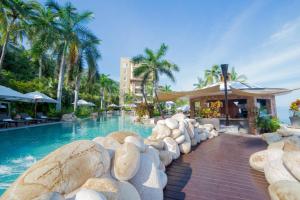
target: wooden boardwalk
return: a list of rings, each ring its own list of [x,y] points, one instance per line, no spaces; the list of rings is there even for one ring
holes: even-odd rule
[[[164,192],[164,199],[169,200],[173,199],[179,200],[181,199],[194,200],[270,200],[267,190],[268,184],[265,179],[264,174],[251,169],[248,163],[249,156],[255,152],[266,148],[266,144],[261,140],[257,138],[253,138],[227,135],[222,135],[211,140],[204,142],[198,146],[189,154],[181,156],[178,160],[174,161],[166,170],[168,177],[168,183]]]

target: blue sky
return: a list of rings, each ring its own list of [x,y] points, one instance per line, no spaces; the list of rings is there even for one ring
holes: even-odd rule
[[[110,74],[112,78],[119,80],[119,67],[120,57],[131,57],[143,52],[144,47],[157,49],[162,42],[166,43],[169,47],[167,58],[177,64],[181,70],[176,76],[176,83],[171,85],[174,90],[192,89],[198,75],[202,76],[204,70],[214,64],[228,63],[230,66],[234,66],[238,72],[247,75],[249,82],[268,87],[286,87],[291,88],[300,87],[300,12],[300,0],[275,0],[271,1],[265,0],[185,0],[91,0],[72,0],[79,10],[89,10],[94,12],[95,18],[88,26],[103,40],[100,48],[103,58],[99,62],[100,73]],[[300,91],[278,98],[278,105],[286,106],[294,99],[300,96]],[[163,77],[162,84],[168,83]],[[66,2],[61,0],[57,2]]]

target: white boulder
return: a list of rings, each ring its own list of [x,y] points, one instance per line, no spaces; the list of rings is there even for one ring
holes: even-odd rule
[[[113,171],[114,176],[119,180],[124,181],[128,180],[135,176],[139,168],[140,164],[140,152],[138,148],[133,144],[129,143],[124,143],[121,147],[117,148],[115,153]]]
[[[85,189],[81,189],[76,195],[75,200],[107,200],[105,196],[99,192],[93,191],[95,190]]]
[[[159,152],[159,156],[160,160],[164,165],[164,166],[168,166],[172,161],[172,156],[170,152],[166,150],[163,150]]]
[[[109,153],[111,158],[114,156],[114,153],[117,148],[121,146],[121,145],[118,141],[113,138],[109,137],[97,137],[93,139],[93,141],[103,146]]]
[[[152,155],[146,152],[141,154],[140,167],[138,171],[134,177],[130,180],[131,184],[135,187],[139,194],[142,200],[163,200],[163,192],[161,176],[159,171],[160,171],[155,165],[153,160]]]
[[[34,200],[65,200],[65,199],[60,193],[56,192],[47,192],[49,193],[42,194],[42,195],[38,197],[33,199]]]
[[[284,152],[283,157],[282,156],[283,163],[286,168],[294,177],[300,181],[300,151],[291,151],[289,152]]]
[[[159,150],[165,149],[164,148],[164,142],[161,140],[155,140],[145,139],[144,142],[145,144],[153,147]]]
[[[184,133],[182,132],[178,129],[173,129],[171,135],[172,138],[174,139],[178,137]]]
[[[178,113],[174,115],[173,114],[172,118],[175,119],[180,122],[181,121],[182,121],[187,118],[183,113]]]
[[[300,183],[293,182],[289,181],[279,181],[275,183],[270,185],[268,188],[269,192],[269,194],[272,200],[300,200]]]
[[[172,157],[173,160],[179,158],[180,154],[179,148],[178,145],[175,140],[170,137],[167,137],[163,140],[165,144],[165,149],[171,153]]]
[[[120,181],[119,183],[120,195],[118,200],[141,200],[140,196],[138,192],[134,186],[128,182],[124,181]]]
[[[156,135],[156,139],[164,139],[165,137],[169,137],[171,135],[171,131],[166,125],[162,125],[158,124],[153,128],[153,133]]]
[[[185,136],[183,135],[178,136],[180,137],[175,138],[175,141],[178,143],[176,144],[180,144],[184,142],[185,140]]]
[[[146,149],[146,147],[142,138],[131,136],[127,136],[124,141],[126,143],[131,143],[135,145],[141,152],[144,152]]]
[[[277,133],[265,133],[263,134],[262,135],[262,139],[269,144],[280,141],[281,139],[282,141],[282,136]]]
[[[171,129],[171,130],[176,129],[179,127],[178,121],[175,119],[171,118],[167,118],[165,121],[166,126]]]

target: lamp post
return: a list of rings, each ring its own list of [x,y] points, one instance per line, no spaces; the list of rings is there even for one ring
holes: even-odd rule
[[[229,126],[229,121],[228,106],[228,94],[227,87],[228,71],[228,64],[221,64],[222,74],[224,79],[224,83],[225,97],[225,108],[226,122],[226,126]]]

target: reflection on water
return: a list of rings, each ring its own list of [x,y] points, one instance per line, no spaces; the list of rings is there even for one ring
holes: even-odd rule
[[[11,130],[0,132],[0,194],[3,193],[10,183],[14,181],[18,176],[34,163],[52,151],[61,146],[76,140],[85,139],[92,139],[98,136],[104,136],[113,131],[124,130],[136,132],[143,137],[147,137],[151,132],[151,127],[135,124],[132,123],[128,116],[101,116],[99,119],[83,120],[77,123],[61,123],[49,125],[33,127],[29,127],[15,130]]]

